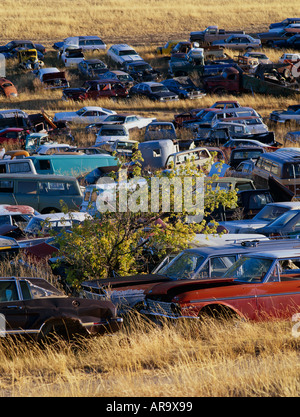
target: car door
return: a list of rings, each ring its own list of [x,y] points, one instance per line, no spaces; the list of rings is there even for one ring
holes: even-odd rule
[[[27,317],[24,303],[21,298],[19,290],[17,286],[16,280],[12,279],[0,280],[0,331],[8,334],[17,332],[23,333],[24,329],[26,329],[26,325]]]
[[[35,210],[39,211],[39,202],[38,189],[38,185],[37,181],[33,180],[29,180],[23,179],[18,179],[15,183],[15,190],[14,195],[16,200],[15,204],[26,205],[33,207]]]
[[[257,302],[258,314],[261,319],[267,319],[271,318],[282,319],[291,319],[292,315],[299,312],[300,298],[300,258],[296,258],[292,259],[287,259],[278,261],[271,272],[270,271],[268,282],[257,285],[256,291],[257,295]]]
[[[0,204],[6,204],[13,205],[17,204],[14,193],[14,181],[9,179],[1,179],[0,182]]]

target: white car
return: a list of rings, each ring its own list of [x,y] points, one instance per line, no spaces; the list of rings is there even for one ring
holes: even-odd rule
[[[110,143],[116,140],[125,140],[129,139],[129,134],[128,130],[125,126],[121,125],[103,125],[99,130],[96,137],[95,145],[98,146],[103,144]]]
[[[278,123],[287,123],[293,121],[294,121],[299,124],[300,122],[300,105],[292,105],[287,108],[287,110],[280,111],[273,111],[270,115],[269,119],[271,122]]]
[[[246,52],[243,56],[247,57],[248,58],[255,58],[257,59],[259,63],[264,64],[272,64],[273,62],[262,52],[252,51],[254,52]]]
[[[296,62],[300,61],[300,54],[298,53],[285,53],[279,58],[278,62],[281,63],[285,63],[290,61],[292,62]]]
[[[103,123],[108,124],[120,124],[124,126],[128,129],[137,128],[141,129],[147,126],[152,122],[158,120],[155,118],[141,117],[141,116],[130,114],[117,114],[113,115],[110,115],[105,118],[103,122]]]
[[[58,68],[54,67],[49,67],[47,68],[42,68],[36,71],[35,74],[36,78],[41,82],[44,88],[48,88],[52,89],[59,88],[67,88],[69,87],[69,83],[66,79],[65,73],[64,71],[60,71]]]
[[[108,57],[109,57],[115,62],[120,65],[121,65],[128,62],[141,61],[142,59],[141,57],[133,48],[126,44],[115,44],[110,47],[107,52]]]
[[[53,120],[54,123],[60,121],[75,123],[79,123],[86,124],[101,122],[109,115],[116,114],[116,112],[112,110],[106,109],[101,107],[91,106],[86,106],[74,112],[60,112],[55,114]]]
[[[35,236],[41,234],[46,234],[51,230],[58,232],[62,230],[71,229],[73,225],[82,223],[86,220],[91,220],[93,219],[91,215],[85,212],[77,212],[65,213],[61,212],[63,213],[40,214],[33,217],[31,219],[24,230],[26,234]]]
[[[50,144],[45,144],[40,146],[36,149],[36,153],[40,155],[45,155],[62,152],[73,150],[76,150],[76,147],[72,146],[68,144],[63,144],[54,143]]]
[[[59,51],[58,56],[59,58],[62,62],[65,67],[77,68],[77,65],[85,59],[82,49],[75,45],[64,45],[61,51]]]

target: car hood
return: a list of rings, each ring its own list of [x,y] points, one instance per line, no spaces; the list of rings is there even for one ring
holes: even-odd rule
[[[84,289],[88,289],[99,290],[105,288],[118,288],[127,287],[131,285],[137,286],[138,285],[142,285],[152,283],[165,282],[170,280],[166,276],[157,274],[139,274],[137,275],[133,275],[129,276],[112,278],[95,280],[90,280],[82,282],[81,285]]]
[[[142,58],[138,55],[127,55],[129,56],[124,56],[123,59],[124,61],[129,62],[140,61],[141,59]]]
[[[55,114],[53,120],[66,120],[70,119],[70,120],[77,116],[76,112],[62,112]]]
[[[252,230],[254,231],[253,232],[257,233],[257,229],[261,228],[267,225],[268,225],[269,222],[260,220],[254,221],[252,218],[248,220],[221,222],[219,222],[219,225],[225,227],[228,231],[228,233],[241,233],[245,233],[246,228],[248,233]]]
[[[219,279],[195,280],[184,280],[164,282],[155,285],[146,292],[146,297],[151,296],[168,294],[171,289],[172,293],[172,297],[183,292],[213,289],[215,291],[220,288],[231,286],[239,286],[245,284],[234,280],[235,279],[230,278],[221,278]]]

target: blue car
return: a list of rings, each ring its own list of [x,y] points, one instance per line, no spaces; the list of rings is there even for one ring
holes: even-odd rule
[[[291,49],[296,50],[300,50],[300,34],[297,34],[291,37],[286,39],[284,39],[274,41],[274,45],[275,47]]]
[[[108,67],[107,66],[104,62],[99,59],[88,59],[81,61],[78,65],[78,69],[79,73],[85,77],[90,78],[97,78],[99,74],[100,75],[108,71]]]
[[[163,81],[162,82],[163,85],[168,88],[169,91],[176,93],[179,97],[181,99],[193,99],[200,98],[205,95],[205,94],[201,92],[200,88],[197,87],[189,77],[183,76],[184,77],[179,77],[167,79]]]

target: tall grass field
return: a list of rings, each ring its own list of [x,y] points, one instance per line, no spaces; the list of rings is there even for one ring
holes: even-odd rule
[[[279,322],[251,323],[238,321],[220,322],[164,323],[157,325],[138,315],[131,315],[125,322],[124,327],[119,333],[88,340],[78,340],[76,346],[60,340],[43,348],[29,341],[14,341],[0,337],[0,397],[188,397],[298,397],[300,392],[299,339],[293,330],[293,321]],[[299,0],[280,2],[276,0],[187,0],[183,1],[165,0],[54,0],[45,1],[31,0],[1,0],[0,43],[4,44],[13,39],[27,39],[46,45],[45,66],[61,66],[52,47],[53,43],[69,36],[84,35],[99,35],[109,47],[113,43],[128,43],[134,46],[141,56],[155,67],[166,73],[166,59],[155,54],[155,48],[171,39],[188,40],[190,31],[202,30],[213,23],[224,29],[240,29],[250,33],[267,31],[270,23],[299,15]],[[117,111],[157,117],[158,120],[171,121],[175,114],[194,108],[208,107],[218,99],[238,99],[242,105],[253,107],[267,120],[271,111],[285,108],[290,104],[296,104],[299,100],[247,94],[238,97],[230,96],[219,97],[209,95],[191,102],[182,100],[165,104],[140,99],[121,101],[102,100],[84,103],[106,107]],[[0,108],[20,108],[34,114],[43,109],[53,117],[54,112],[79,109],[83,103],[65,102],[61,100],[61,91],[46,91],[35,83],[32,74],[19,72],[16,60],[7,63],[7,76],[18,88],[19,96],[11,102],[1,96]],[[23,275],[31,272],[2,263],[0,276]],[[80,86],[83,82],[75,70],[66,70],[71,86]],[[266,49],[266,53],[274,62],[281,56],[282,51]],[[79,133],[77,139],[80,145],[91,144],[91,138]],[[43,266],[35,274],[51,280],[51,273]],[[277,139],[282,141],[288,127],[284,127],[276,130]],[[93,56],[107,61],[106,51]]]

